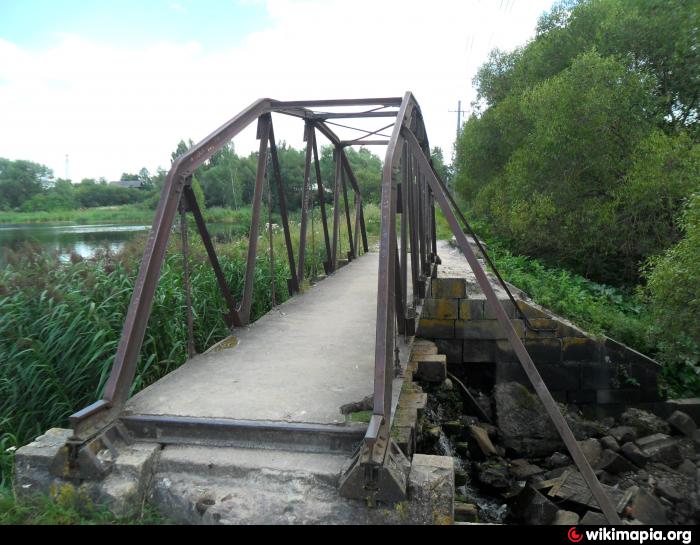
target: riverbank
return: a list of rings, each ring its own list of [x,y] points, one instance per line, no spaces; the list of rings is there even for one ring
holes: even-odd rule
[[[68,222],[81,224],[102,223],[136,223],[151,224],[155,213],[155,209],[150,209],[140,205],[115,206],[64,210],[29,212],[0,211],[0,224],[19,224]],[[204,214],[206,221],[231,224],[242,222],[250,222],[251,213],[250,206],[235,210],[220,208],[213,208],[205,210]]]

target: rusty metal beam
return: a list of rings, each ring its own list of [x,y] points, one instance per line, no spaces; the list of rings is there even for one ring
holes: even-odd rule
[[[288,282],[290,295],[299,292],[299,282],[295,265],[295,259],[289,224],[286,199],[277,150],[274,134],[274,129],[272,123],[270,123],[269,140],[271,161],[276,182],[280,209],[280,213],[284,234],[288,260],[289,269],[291,277]]]
[[[314,141],[312,133],[314,129],[313,124],[306,122],[304,128],[304,140],[306,144],[305,165],[301,204],[301,213],[300,236],[298,259],[298,269],[297,276],[300,283],[303,283],[305,275],[305,268],[306,246],[309,201],[311,193],[311,184],[310,179],[312,156]]]
[[[252,303],[259,228],[264,180],[266,175],[267,159],[271,121],[270,114],[263,114],[258,121],[257,137],[260,141],[258,157],[258,161],[252,208],[252,216],[249,237],[245,279],[242,300],[239,312],[242,320],[245,324],[249,323]]]

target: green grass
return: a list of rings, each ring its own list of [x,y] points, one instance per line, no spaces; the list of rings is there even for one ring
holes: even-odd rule
[[[138,205],[125,205],[121,206],[68,210],[31,212],[0,212],[0,223],[37,223],[60,222],[74,222],[83,224],[92,223],[118,222],[125,223],[130,222],[147,224],[152,222],[154,211],[142,207]]]
[[[62,492],[57,498],[51,498],[47,496],[37,496],[31,499],[16,500],[11,490],[0,488],[0,525],[163,525],[171,523],[149,505],[144,505],[141,511],[130,516],[120,517],[115,516],[106,509],[94,505],[89,501],[77,497],[72,493]]]

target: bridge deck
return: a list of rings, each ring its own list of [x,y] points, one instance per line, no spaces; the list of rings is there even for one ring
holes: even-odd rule
[[[332,425],[345,423],[340,410],[341,405],[359,401],[372,393],[373,383],[377,285],[378,253],[369,253],[344,267],[303,294],[292,298],[248,327],[234,331],[236,346],[199,355],[132,398],[127,405],[126,414],[200,418],[213,418],[246,421]]]

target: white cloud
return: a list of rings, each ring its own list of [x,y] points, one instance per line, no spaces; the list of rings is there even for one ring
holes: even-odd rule
[[[100,44],[75,36],[62,35],[54,46],[39,51],[27,50],[0,39],[0,156],[36,160],[53,168],[57,176],[64,176],[65,154],[70,156],[70,176],[76,180],[86,177],[118,177],[123,171],[136,172],[144,165],[151,169],[169,164],[170,154],[180,138],[200,139],[259,97],[268,96],[282,100],[374,96],[400,96],[407,90],[413,91],[421,104],[432,145],[441,145],[450,156],[456,127],[455,105],[460,98],[466,107],[473,98],[470,80],[492,47],[511,49],[532,36],[538,15],[550,5],[552,0],[476,0],[419,2],[408,0],[268,0],[265,5],[272,22],[267,29],[247,35],[236,48],[211,51],[196,43],[164,42],[140,49]],[[301,126],[276,122],[277,137],[301,146]],[[235,143],[244,153],[255,148],[254,134],[250,131]]]

